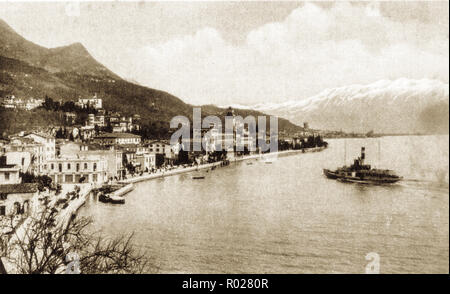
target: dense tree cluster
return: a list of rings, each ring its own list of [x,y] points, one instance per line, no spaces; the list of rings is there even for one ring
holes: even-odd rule
[[[49,176],[45,175],[35,175],[31,173],[27,172],[25,173],[21,173],[22,183],[37,183],[39,191],[44,191],[45,188],[52,189],[52,180]]]

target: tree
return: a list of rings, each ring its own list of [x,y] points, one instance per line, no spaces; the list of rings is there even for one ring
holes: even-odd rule
[[[133,235],[111,239],[104,239],[89,232],[88,228],[92,221],[86,217],[71,219],[66,226],[58,220],[58,209],[45,206],[43,210],[39,212],[37,216],[31,216],[30,221],[23,224],[24,229],[16,230],[9,243],[5,255],[9,262],[15,266],[17,272],[23,274],[48,274],[72,272],[79,269],[80,273],[90,274],[99,273],[141,273],[145,271],[155,271],[147,268],[147,258],[135,250],[131,242]]]
[[[56,133],[55,136],[57,139],[62,139],[64,138],[64,134],[61,126]]]
[[[37,175],[37,176],[28,172],[24,173],[21,173],[20,175],[22,179],[22,183],[37,183],[38,185],[38,190],[42,192],[45,188],[52,189],[52,180],[49,176],[45,175]]]

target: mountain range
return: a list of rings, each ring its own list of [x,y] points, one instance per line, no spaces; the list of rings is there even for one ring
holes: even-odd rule
[[[417,80],[402,78],[395,80],[383,80],[367,85],[353,85],[325,90],[314,96],[301,100],[282,103],[269,103],[256,105],[249,108],[285,118],[297,124],[309,122],[310,127],[327,130],[342,130],[346,132],[368,132],[397,134],[426,133],[449,133],[449,84],[436,80],[425,79]]]
[[[95,93],[103,99],[105,108],[110,111],[119,111],[125,115],[140,114],[144,124],[155,126],[163,126],[167,130],[171,119],[178,115],[183,115],[192,119],[193,106],[166,92],[146,87],[126,80],[118,76],[92,57],[87,49],[80,43],[76,43],[66,46],[54,48],[45,48],[27,40],[14,31],[7,23],[0,19],[0,98],[9,95],[25,98],[31,97],[38,98],[50,97],[54,100],[67,101],[75,101],[80,97],[92,97]],[[279,119],[279,129],[289,133],[297,132],[302,128],[284,119]],[[201,116],[225,114],[226,109],[208,106],[203,106]],[[236,114],[246,116],[250,113],[257,115],[264,115],[263,113],[253,110],[235,109]],[[10,121],[2,121],[3,128],[13,125]],[[5,131],[0,125],[0,133]]]
[[[15,32],[7,23],[0,19],[0,97],[13,94],[17,97],[30,97],[41,98],[48,96],[55,100],[74,101],[81,97],[91,97],[94,93],[103,98],[105,107],[111,111],[119,111],[126,115],[140,114],[145,124],[167,128],[171,118],[178,115],[183,115],[192,119],[193,106],[166,92],[146,87],[120,77],[93,58],[85,47],[80,43],[54,48],[46,48],[30,42]],[[303,122],[308,122],[311,128],[326,130],[341,130],[345,132],[406,133],[449,133],[449,85],[440,81],[427,79],[415,80],[402,78],[395,80],[383,80],[367,85],[353,85],[325,90],[312,97],[281,103],[268,103],[251,106],[233,105],[236,114],[241,116],[270,114],[279,116],[279,129],[290,135],[302,129]],[[202,105],[202,115],[224,115],[226,106]],[[1,120],[3,127],[14,123]],[[0,133],[4,131],[0,124]],[[45,122],[45,117],[39,121]]]

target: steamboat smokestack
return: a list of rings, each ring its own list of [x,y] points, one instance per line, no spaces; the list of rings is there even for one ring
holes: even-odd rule
[[[365,156],[365,147],[361,147],[361,162],[362,166],[364,164]]]

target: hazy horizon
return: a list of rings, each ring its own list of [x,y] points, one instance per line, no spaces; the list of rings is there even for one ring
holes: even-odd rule
[[[355,84],[368,84],[385,79],[436,79],[448,84],[449,61],[448,54],[448,2],[362,2],[353,3],[335,2],[240,2],[89,2],[80,4],[78,9],[75,3],[0,3],[0,17],[26,39],[45,47],[55,47],[81,42],[97,60],[125,79],[135,81],[143,85],[171,93],[191,104],[242,105],[283,102],[303,99],[317,94],[324,89]]]

